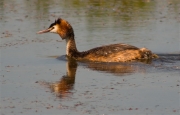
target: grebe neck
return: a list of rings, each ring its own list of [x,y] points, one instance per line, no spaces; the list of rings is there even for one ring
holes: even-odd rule
[[[77,50],[75,40],[73,36],[66,38],[66,55],[70,57],[76,57],[74,56],[80,52]]]

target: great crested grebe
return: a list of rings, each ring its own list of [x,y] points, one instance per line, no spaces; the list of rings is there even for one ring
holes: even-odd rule
[[[86,60],[90,61],[107,62],[124,62],[136,60],[147,60],[155,58],[159,57],[155,54],[154,54],[149,50],[145,48],[138,48],[134,46],[126,44],[120,44],[122,43],[116,44],[107,45],[103,46],[94,48],[87,51],[80,52],[77,50],[75,41],[74,36],[74,32],[72,27],[66,20],[59,18],[58,18],[55,22],[50,25],[48,29],[37,32],[39,34],[50,32],[59,34],[61,38],[66,40],[66,53],[67,57],[72,58],[76,60]]]

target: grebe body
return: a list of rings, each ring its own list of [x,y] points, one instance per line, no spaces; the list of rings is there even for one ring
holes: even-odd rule
[[[77,50],[75,41],[74,36],[74,32],[72,27],[67,21],[60,18],[58,18],[55,22],[50,25],[48,29],[37,32],[39,34],[45,33],[49,32],[59,34],[61,38],[66,40],[66,53],[67,57],[72,58],[76,60],[86,60],[90,61],[107,62],[124,62],[138,60],[147,60],[155,58],[159,57],[155,54],[154,54],[149,50],[145,48],[138,48],[134,46],[126,44],[121,43],[117,44],[106,45],[104,46],[94,48],[87,51],[80,52]]]

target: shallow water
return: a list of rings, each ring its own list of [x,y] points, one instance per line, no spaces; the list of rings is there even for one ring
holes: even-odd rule
[[[1,115],[17,115],[24,114],[28,115],[37,114],[61,114],[59,115],[70,114],[80,115],[89,114],[111,115],[126,114],[160,114],[158,115],[180,114],[180,87],[180,81],[179,77],[180,73],[180,39],[179,35],[180,31],[180,0],[139,0],[103,1],[89,1],[51,0],[41,1],[34,0],[28,1],[20,0],[16,1],[12,0],[0,0],[0,63],[1,67],[0,86],[0,111]],[[141,62],[123,63],[106,63],[76,62],[65,59],[65,41],[61,40],[57,34],[47,34],[37,35],[36,32],[48,27],[58,17],[64,18],[70,22],[74,29],[78,49],[81,51],[103,45],[117,43],[124,43],[131,44],[138,47],[146,47],[159,55],[159,59],[153,60],[147,64]]]

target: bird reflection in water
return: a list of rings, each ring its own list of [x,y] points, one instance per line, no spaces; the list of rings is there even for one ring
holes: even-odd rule
[[[76,62],[76,61],[71,59],[67,59],[66,70],[67,71],[66,75],[62,76],[62,77],[59,81],[55,82],[43,82],[43,86],[44,85],[50,89],[57,97],[62,99],[67,97],[71,96],[74,88],[76,72],[78,64],[81,66],[84,66],[86,68],[97,71],[104,72],[119,76],[123,76],[129,74],[131,74],[135,72],[144,72],[144,69],[141,68],[144,68],[136,64],[130,63],[111,63],[93,62]],[[146,61],[145,63],[147,63]]]
[[[59,81],[49,84],[49,87],[52,92],[54,92],[57,97],[61,98],[68,97],[69,93],[70,94],[72,93],[69,91],[73,90],[75,81],[75,78],[77,66],[77,62],[73,60],[69,60],[66,65],[67,72],[66,75],[62,76],[62,77]]]
[[[145,71],[146,70],[142,67],[146,66],[151,63],[151,60],[145,60],[147,61],[142,60],[143,63],[147,63],[146,64],[145,66],[144,64],[135,62],[136,63],[129,62],[131,63],[108,63],[100,62],[95,63],[91,62],[93,63],[89,63],[85,66],[88,68],[92,70],[99,71],[103,72],[110,73],[117,76],[123,76],[129,74],[131,74],[135,72],[140,72],[144,73]]]

